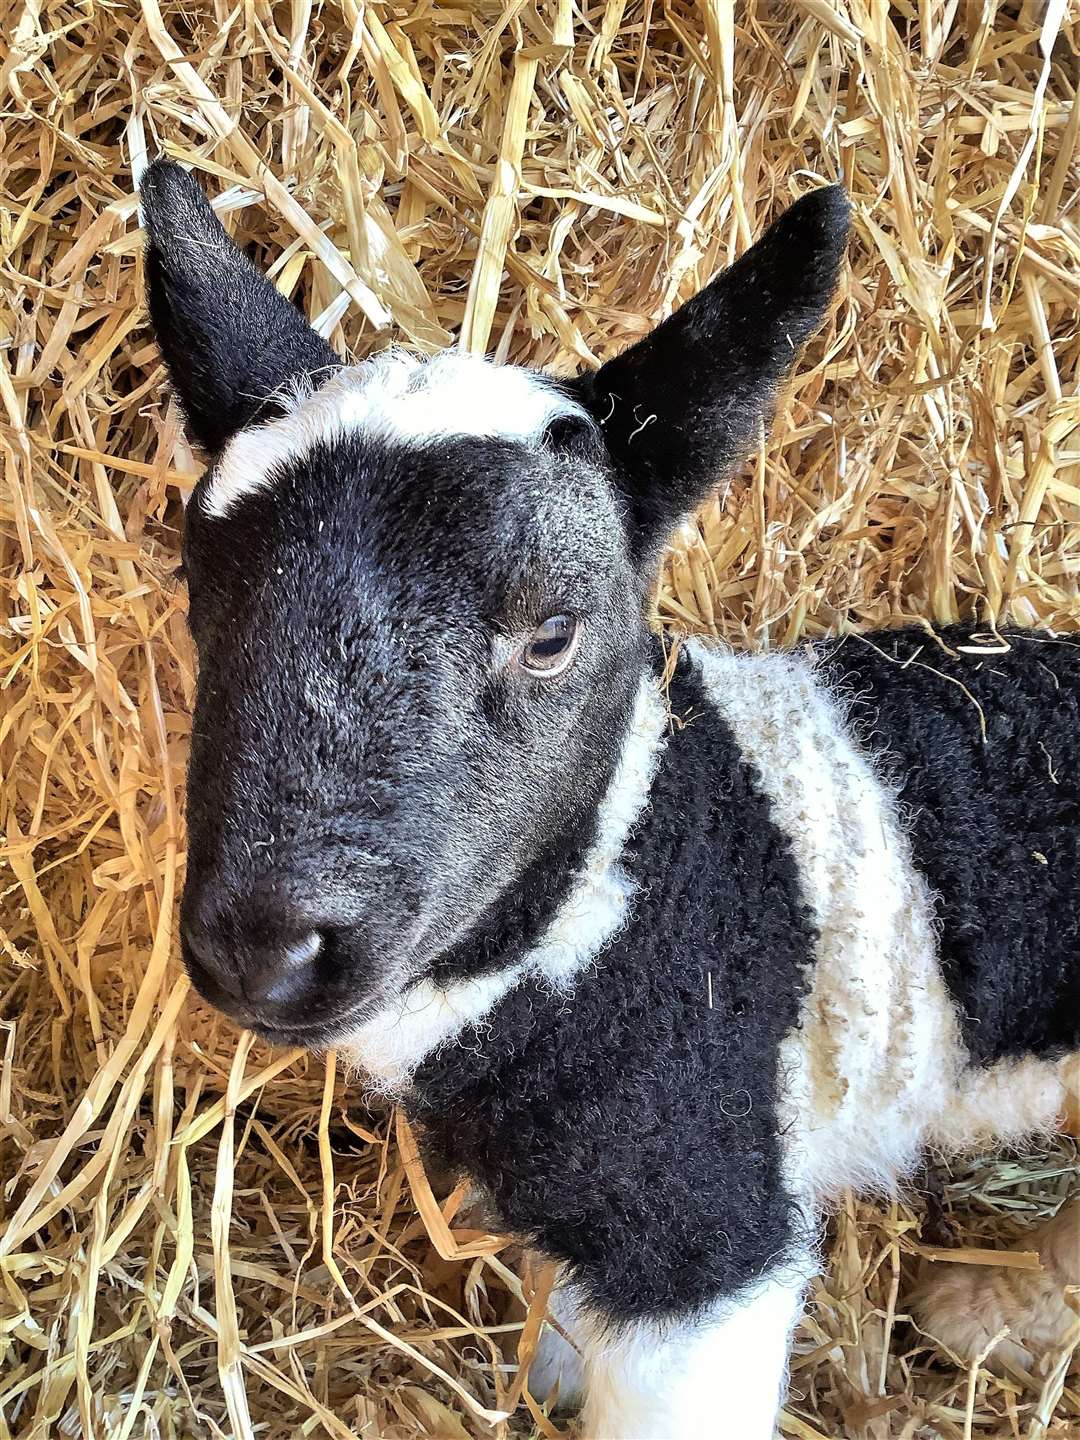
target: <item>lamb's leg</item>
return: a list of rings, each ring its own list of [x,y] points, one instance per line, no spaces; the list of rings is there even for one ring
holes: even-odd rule
[[[743,1298],[718,1303],[709,1315],[693,1319],[621,1326],[614,1322],[586,1324],[581,1330],[586,1372],[586,1402],[580,1425],[582,1440],[745,1440],[772,1440],[785,1382],[790,1335],[799,1314],[810,1264],[778,1268]]]

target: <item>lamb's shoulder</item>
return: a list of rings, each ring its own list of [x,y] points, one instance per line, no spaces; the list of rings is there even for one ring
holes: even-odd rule
[[[790,846],[729,726],[711,705],[695,665],[682,664],[670,685],[671,728],[644,808],[619,858],[629,900],[627,921],[565,987],[535,973],[525,973],[486,1014],[419,1064],[403,1099],[434,1157],[485,1186],[505,1224],[569,1266],[587,1303],[596,1312],[644,1319],[703,1311],[722,1296],[737,1296],[805,1245],[801,1222],[785,1177],[778,1077],[781,1046],[797,1022],[813,967],[815,935]]]
[[[918,1158],[931,1118],[943,1110],[961,1064],[953,1010],[938,967],[932,894],[915,864],[898,812],[896,792],[852,733],[846,708],[809,652],[737,654],[696,644],[692,648],[712,704],[721,712],[768,798],[774,822],[788,839],[816,933],[811,983],[796,1024],[785,1039],[779,1060],[788,1172],[793,1188],[817,1200],[850,1185],[888,1186]]]

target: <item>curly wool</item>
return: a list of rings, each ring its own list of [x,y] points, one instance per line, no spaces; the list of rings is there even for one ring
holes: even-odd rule
[[[788,1256],[797,1238],[798,1223],[784,1183],[777,1119],[777,1054],[783,1036],[796,1024],[816,941],[789,846],[726,724],[708,704],[697,673],[681,663],[670,690],[675,731],[660,762],[649,809],[631,838],[623,862],[637,889],[633,920],[579,980],[570,999],[529,981],[517,987],[455,1045],[435,1052],[417,1070],[405,1103],[435,1160],[470,1175],[488,1190],[506,1226],[571,1267],[589,1306],[625,1318],[685,1314],[746,1286]]]
[[[939,961],[960,1017],[962,1035],[970,1060],[981,1065],[1024,1054],[1048,1057],[1080,1047],[1080,692],[1080,645],[1022,632],[1007,632],[1005,654],[980,648],[969,629],[952,626],[935,637],[924,630],[908,629],[846,639],[820,648],[819,676],[850,697],[849,722],[897,791],[916,865],[931,885],[940,932]]]
[[[1077,1001],[1077,779],[1052,763],[1076,744],[1080,648],[1055,649],[1053,666],[1016,648],[1005,666],[955,649],[971,635],[947,631],[949,672],[920,660],[929,637],[909,631],[789,657],[735,657],[688,647],[671,686],[673,725],[645,810],[620,858],[636,900],[629,922],[565,991],[526,978],[418,1066],[404,1101],[438,1163],[469,1175],[488,1191],[505,1225],[568,1266],[587,1310],[626,1320],[694,1315],[785,1266],[805,1242],[805,1219],[841,1185],[891,1186],[927,1142],[956,1145],[1049,1123],[1061,1100],[1061,1075],[1041,1061],[1077,1044]],[[1038,889],[1024,868],[1036,846],[1054,866],[1037,861]],[[562,870],[550,869],[551,910],[558,907]]]

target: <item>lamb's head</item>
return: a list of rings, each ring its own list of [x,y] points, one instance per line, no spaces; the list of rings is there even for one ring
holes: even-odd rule
[[[175,165],[156,163],[142,181],[151,317],[192,435],[212,461],[187,507],[183,553],[200,668],[188,787],[188,874],[181,918],[185,958],[198,989],[238,1020],[274,1037],[325,1043],[411,980],[490,961],[492,921],[508,891],[538,899],[522,909],[538,914],[552,873],[586,853],[647,660],[643,605],[666,535],[744,448],[831,295],[846,236],[847,206],[841,191],[822,190],[795,205],[742,260],[639,344],[595,373],[564,382],[452,352],[424,362],[395,351],[347,368],[228,239],[195,183]]]

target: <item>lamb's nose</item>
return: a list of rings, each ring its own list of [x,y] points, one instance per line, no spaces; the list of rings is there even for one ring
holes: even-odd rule
[[[302,1003],[313,992],[317,962],[325,941],[317,930],[282,929],[274,932],[261,925],[257,933],[245,933],[230,925],[211,928],[188,924],[183,931],[185,959],[193,981],[207,998],[224,1009],[243,1012],[249,1020],[269,1010],[277,1012]]]

